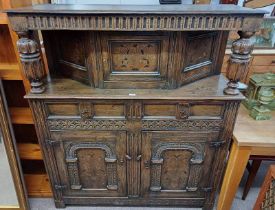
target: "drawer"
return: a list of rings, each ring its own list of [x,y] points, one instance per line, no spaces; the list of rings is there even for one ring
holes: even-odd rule
[[[257,55],[253,57],[252,65],[261,66],[271,66],[269,65],[275,66],[275,55]]]
[[[75,101],[53,102],[45,102],[46,110],[48,119],[61,118],[59,119],[67,118],[86,119],[90,118],[95,119],[130,119],[134,117],[140,119],[149,119],[153,118],[160,119],[160,118],[167,119],[211,119],[215,118],[218,119],[222,119],[223,115],[223,111],[224,103],[218,103],[208,104],[201,102],[184,102],[178,101],[172,102],[150,101],[126,101],[99,100],[97,101]]]
[[[94,118],[94,119],[101,118],[120,118],[124,119],[125,117],[125,106],[123,102],[115,101],[107,101],[103,100],[105,101],[75,101],[55,102],[57,101],[51,102],[47,102],[45,103],[47,115],[48,119],[61,118],[59,119],[68,118],[74,118],[78,119],[83,118],[83,119]]]
[[[157,118],[170,119],[222,119],[223,117],[223,111],[224,103],[210,104],[199,103],[177,102],[167,104],[163,104],[151,102],[152,103],[144,102],[143,105],[143,119]]]

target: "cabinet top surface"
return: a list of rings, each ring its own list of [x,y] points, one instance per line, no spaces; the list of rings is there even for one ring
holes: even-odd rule
[[[170,90],[156,89],[102,89],[92,88],[79,82],[69,79],[55,79],[48,83],[47,87],[45,92],[40,94],[28,94],[25,98],[36,99],[111,99],[122,100],[120,99],[129,100],[174,100],[242,100],[245,98],[242,94],[234,96],[232,95],[225,95],[223,91],[228,81],[223,75],[217,75],[208,77],[189,84],[177,89]]]
[[[196,14],[200,15],[207,14],[224,14],[228,15],[233,14],[237,14],[244,15],[242,14],[250,15],[262,15],[266,13],[264,10],[253,9],[241,7],[236,5],[190,5],[186,4],[176,5],[95,5],[91,4],[85,5],[79,5],[45,4],[41,4],[28,7],[24,7],[11,10],[7,11],[8,14],[18,13],[19,14],[52,14],[56,15],[75,14],[91,15],[96,14],[173,14],[171,15],[179,14]]]
[[[275,113],[273,110],[271,120],[266,120],[258,121],[249,116],[249,110],[248,110],[242,105],[240,108],[238,116],[236,121],[235,128],[233,133],[234,139],[237,143],[238,145],[243,146],[249,146],[270,147],[275,147]]]

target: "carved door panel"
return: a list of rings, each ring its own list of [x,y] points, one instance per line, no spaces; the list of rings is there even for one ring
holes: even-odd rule
[[[201,198],[205,197],[205,192],[210,190],[211,174],[211,169],[214,159],[215,149],[211,147],[211,141],[214,142],[218,137],[218,132],[189,132],[161,131],[157,132],[154,131],[150,132],[142,132],[142,149],[143,159],[141,169],[142,167],[142,193],[144,197],[183,197],[181,198],[192,197]]]
[[[124,159],[126,154],[126,136],[125,132],[99,131],[83,131],[79,132],[75,131],[68,131],[64,132],[53,132],[52,136],[56,143],[54,147],[56,162],[59,172],[63,194],[65,196],[91,196],[95,197],[106,196],[126,196],[126,164]]]
[[[101,37],[103,71],[101,76],[103,79],[101,86],[105,88],[162,88],[166,87],[168,79],[167,76],[168,56],[169,46],[169,33],[145,33],[142,35],[139,33],[134,33],[133,32],[122,35],[119,33],[102,33]]]

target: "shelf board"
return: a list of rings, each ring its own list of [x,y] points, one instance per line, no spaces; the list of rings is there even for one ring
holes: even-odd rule
[[[8,23],[8,19],[6,14],[2,13],[0,13],[0,25],[7,25]]]
[[[33,120],[32,115],[30,108],[26,107],[10,107],[9,109],[12,123],[17,124],[33,124]]]
[[[19,151],[19,155],[21,159],[32,160],[43,160],[41,150],[39,144],[27,143],[19,143],[17,146],[17,147]]]
[[[12,64],[0,63],[0,78],[4,80],[22,80],[22,77],[20,73],[20,69],[18,64]]]
[[[26,174],[24,175],[27,191],[29,196],[32,197],[52,197],[52,193],[48,176],[46,175],[48,174]]]

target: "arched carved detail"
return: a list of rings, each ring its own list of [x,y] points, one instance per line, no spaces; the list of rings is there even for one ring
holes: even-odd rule
[[[190,172],[187,185],[185,190],[188,191],[197,191],[199,182],[201,175],[201,171],[202,167],[199,165],[203,163],[204,157],[205,145],[201,143],[192,143],[172,142],[163,143],[160,143],[155,146],[154,147],[152,153],[152,158],[151,162],[152,166],[151,171],[151,181],[150,190],[155,192],[160,191],[161,191],[161,173],[163,161],[162,155],[165,151],[170,150],[187,150],[192,152],[192,157],[189,162],[190,166]]]
[[[97,149],[101,149],[105,151],[106,156],[105,160],[107,163],[106,159],[116,159],[116,158],[115,154],[114,154],[109,146],[103,143],[96,142],[82,142],[80,143],[75,143],[71,144],[67,147],[66,154],[66,159],[75,159],[77,154],[76,155],[77,150],[82,149],[87,149],[92,148]]]
[[[117,168],[116,161],[117,161],[115,153],[112,150],[109,146],[104,143],[96,142],[81,142],[79,143],[73,143],[68,145],[66,149],[66,162],[69,175],[70,185],[71,183],[71,189],[75,190],[79,190],[83,187],[82,186],[80,182],[77,159],[77,151],[81,149],[100,149],[104,151],[105,153],[105,158],[107,173],[108,185],[105,187],[109,190],[116,190],[118,189]]]
[[[157,145],[154,149],[153,154],[154,154],[153,159],[161,159],[162,153],[166,150],[188,150],[192,152],[192,158],[190,159],[190,163],[195,164],[200,164],[202,163],[204,154],[203,153],[204,149],[202,144],[198,143],[200,144],[181,143],[176,143],[171,142],[167,143],[161,143]]]

